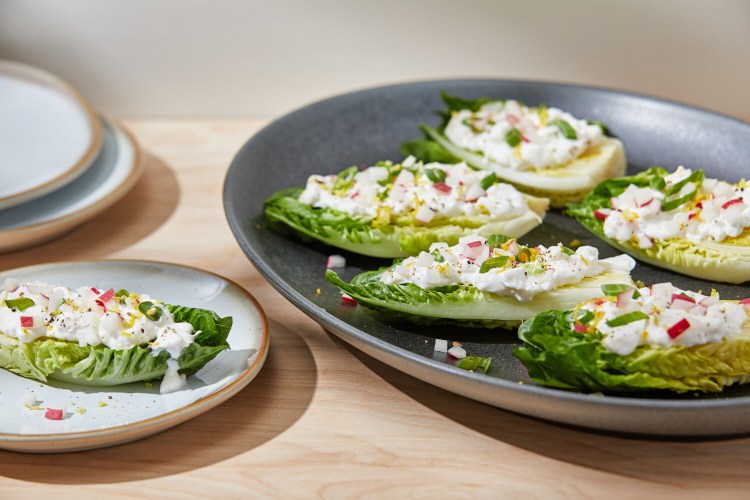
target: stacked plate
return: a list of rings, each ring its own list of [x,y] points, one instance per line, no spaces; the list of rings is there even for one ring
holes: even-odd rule
[[[126,130],[96,113],[90,104],[71,86],[54,75],[33,67],[0,59],[0,252],[15,250],[52,239],[83,223],[116,202],[135,184],[142,171],[139,149],[133,137]]]

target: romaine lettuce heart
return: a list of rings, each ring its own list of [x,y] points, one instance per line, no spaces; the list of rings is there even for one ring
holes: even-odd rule
[[[576,333],[572,328],[571,311],[549,310],[541,313],[521,325],[517,334],[525,345],[514,349],[514,355],[523,363],[534,382],[551,387],[592,391],[641,391],[657,389],[685,392],[689,391],[716,392],[731,384],[750,382],[750,324],[745,323],[742,334],[715,343],[686,347],[655,348],[641,345],[632,354],[621,356],[602,347],[602,335],[598,333]]]
[[[606,236],[604,232],[604,221],[595,214],[599,209],[612,209],[612,198],[621,195],[628,186],[648,187],[658,182],[669,174],[664,168],[654,167],[635,175],[603,181],[579,203],[568,205],[567,213],[575,218],[594,234],[614,247],[644,262],[686,275],[712,281],[735,283],[742,283],[750,280],[750,246],[743,237],[728,239],[726,243],[704,240],[698,243],[691,242],[685,238],[655,239],[651,248],[643,248],[631,241],[617,241]]]

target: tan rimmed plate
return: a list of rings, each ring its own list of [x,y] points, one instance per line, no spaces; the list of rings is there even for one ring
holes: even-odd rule
[[[41,69],[11,61],[0,60],[0,169],[2,176],[0,187],[0,210],[14,206],[45,195],[73,181],[87,170],[96,158],[102,144],[102,132],[100,123],[92,106],[71,86],[59,78]]]
[[[6,252],[34,245],[54,238],[85,222],[115,203],[131,189],[143,172],[140,151],[135,140],[127,130],[114,124],[106,119],[100,118],[103,134],[102,148],[96,160],[86,172],[71,183],[45,196],[5,210],[0,211],[0,252]]]
[[[74,287],[89,285],[104,289],[121,288],[149,294],[168,303],[210,309],[222,316],[231,316],[234,322],[228,338],[231,349],[220,354],[196,374],[187,378],[188,385],[180,391],[160,395],[157,381],[150,387],[143,382],[111,387],[86,387],[58,382],[46,384],[23,378],[0,368],[0,385],[3,389],[0,404],[0,448],[17,451],[36,452],[53,452],[74,451],[115,445],[146,437],[174,426],[211,409],[235,395],[255,377],[265,362],[269,346],[268,322],[262,309],[253,296],[234,282],[202,270],[160,262],[116,260],[54,263],[1,271],[0,278],[14,277],[22,281],[40,281]],[[65,408],[64,420],[46,420],[45,407]],[[34,393],[38,410],[24,406],[24,395]]]

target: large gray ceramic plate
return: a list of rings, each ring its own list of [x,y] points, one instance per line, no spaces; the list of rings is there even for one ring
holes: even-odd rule
[[[323,279],[327,255],[341,252],[322,245],[305,244],[296,239],[265,229],[262,201],[278,189],[303,184],[311,173],[335,173],[346,167],[384,159],[399,160],[399,143],[419,136],[418,123],[438,124],[435,111],[443,108],[439,95],[441,89],[466,98],[485,96],[518,99],[530,105],[545,103],[587,118],[605,122],[616,136],[623,140],[627,151],[630,174],[657,164],[671,169],[679,165],[705,169],[709,175],[734,181],[747,172],[747,160],[750,156],[750,125],[730,118],[664,100],[594,88],[538,82],[473,80],[426,82],[377,88],[335,97],[308,106],[276,120],[248,141],[235,157],[225,181],[224,200],[226,215],[237,240],[253,264],[287,299],[327,329],[368,354],[408,374],[451,391],[502,408],[553,421],[607,431],[670,436],[716,436],[750,432],[750,386],[731,388],[718,396],[660,394],[656,395],[600,396],[540,387],[531,383],[523,366],[512,355],[512,348],[519,343],[514,332],[447,328],[437,329],[388,324],[363,307],[342,306],[337,291]],[[523,239],[529,242],[549,244],[577,239],[599,248],[605,257],[616,253],[573,220],[554,212],[548,215],[544,224]],[[639,263],[633,276],[646,282],[670,281],[683,288],[709,290],[715,287],[725,299],[750,296],[749,286],[718,285],[672,273]],[[460,341],[470,354],[493,357],[492,368],[487,375],[460,370],[433,349],[436,338]],[[384,265],[386,261],[344,253],[348,264],[341,274],[347,279],[360,272]]]

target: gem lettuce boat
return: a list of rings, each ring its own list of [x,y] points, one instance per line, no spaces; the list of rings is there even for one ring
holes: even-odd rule
[[[607,298],[586,301],[568,310],[554,310],[546,311],[523,323],[518,333],[525,346],[514,349],[514,354],[526,367],[533,382],[558,388],[608,392],[657,390],[717,392],[730,385],[750,382],[750,323],[747,318],[750,299],[739,301],[723,301],[715,294],[707,296],[699,293],[681,290],[667,283],[636,289],[630,286],[611,287]]]
[[[410,157],[401,163],[381,162],[360,171],[357,167],[351,167],[336,175],[314,175],[309,178],[305,187],[281,190],[265,201],[265,212],[268,225],[276,230],[291,229],[304,238],[312,238],[332,246],[369,256],[395,258],[417,254],[439,240],[455,244],[459,238],[474,233],[486,235],[502,233],[517,237],[526,233],[541,223],[549,204],[548,200],[523,194],[510,185],[498,182],[497,175],[476,171],[463,164],[424,164]]]
[[[514,239],[495,234],[486,239],[477,235],[469,235],[453,246],[442,243],[433,244],[429,251],[397,262],[389,268],[358,274],[348,284],[329,268],[326,273],[326,279],[359,304],[378,311],[387,319],[404,320],[419,324],[434,324],[445,323],[488,328],[499,327],[511,328],[519,325],[521,321],[551,308],[568,308],[588,298],[603,296],[601,285],[612,283],[632,283],[629,273],[635,262],[626,255],[600,260],[595,247],[581,247],[574,251],[559,245],[547,248],[522,246]]]
[[[161,392],[171,392],[185,385],[185,377],[196,372],[222,351],[229,348],[226,340],[232,325],[232,317],[222,318],[212,311],[162,303],[144,294],[112,289],[102,291],[92,287],[82,287],[76,290],[42,283],[19,284],[16,280],[7,279],[0,290],[0,367],[22,376],[45,382],[49,379],[64,381],[86,386],[108,386],[163,378],[160,388]]]
[[[466,100],[443,93],[442,96],[447,108],[442,114],[443,119],[439,127],[419,126],[427,137],[402,144],[402,152],[426,161],[456,162],[463,161],[474,168],[493,172],[501,179],[512,184],[526,193],[549,198],[553,207],[563,207],[568,202],[580,200],[602,180],[623,175],[626,167],[624,148],[619,140],[605,135],[606,129],[602,124],[579,119],[559,109],[544,106],[528,107],[514,100],[496,100],[488,98]]]
[[[670,174],[664,168],[655,167],[635,175],[604,181],[578,204],[569,206],[568,212],[592,232],[613,246],[645,262],[683,274],[708,280],[733,283],[740,283],[750,280],[750,193],[747,182],[743,180],[735,184],[713,179],[704,179],[704,171],[681,168]]]

